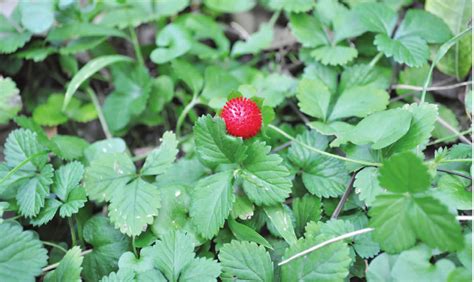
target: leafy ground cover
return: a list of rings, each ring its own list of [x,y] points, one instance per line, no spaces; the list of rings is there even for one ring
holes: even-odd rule
[[[471,1],[413,0],[360,1],[356,0],[210,0],[0,1],[0,138],[3,145],[0,161],[0,281],[325,281],[472,281],[472,177],[471,128],[472,108],[471,55]]]

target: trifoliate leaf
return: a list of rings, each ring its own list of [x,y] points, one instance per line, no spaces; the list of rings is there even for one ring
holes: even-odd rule
[[[375,38],[374,43],[377,47],[378,50],[383,52],[387,57],[393,57],[395,61],[399,63],[403,63],[411,67],[419,67],[423,65],[429,57],[429,50],[427,45],[425,41],[419,37],[415,36],[402,37],[397,39],[391,39],[388,35],[384,34],[378,34]]]
[[[158,175],[163,173],[169,168],[176,158],[178,152],[177,147],[178,143],[174,134],[174,133],[168,131],[163,134],[162,142],[159,148],[155,149],[146,159],[145,163],[141,170],[141,175]]]
[[[399,252],[413,246],[418,238],[433,248],[438,248],[445,251],[453,251],[461,249],[463,245],[463,240],[460,226],[453,215],[449,212],[447,207],[442,204],[436,199],[430,196],[397,194],[385,194],[377,197],[375,202],[369,213],[371,217],[370,226],[374,228],[373,238],[378,242],[384,250],[390,253]]]
[[[310,10],[314,7],[316,1],[312,0],[270,0],[269,3],[270,8],[274,10],[280,10],[282,9],[287,12],[295,12],[297,13],[302,12],[306,12]]]
[[[357,173],[354,185],[356,193],[359,195],[359,199],[363,201],[367,206],[372,206],[373,203],[377,195],[383,193],[384,189],[379,185],[378,176],[378,169],[373,167],[367,167]]]
[[[345,243],[341,242],[336,242],[310,253],[303,257],[301,257],[282,266],[281,277],[282,281],[300,281],[304,280],[311,281],[343,281],[349,273],[349,266],[351,262],[351,259],[349,255],[349,249]],[[286,251],[283,259],[288,258],[313,246],[319,244],[328,239],[328,237],[322,236],[299,239],[295,245],[289,247]]]
[[[224,164],[237,163],[243,160],[246,156],[246,147],[243,146],[243,142],[241,138],[237,138],[226,134],[226,128],[223,119],[217,117],[213,118],[209,115],[199,118],[194,127],[195,140],[196,144],[196,149],[199,159],[206,165],[210,167],[215,167],[220,164]]]
[[[352,47],[342,46],[337,45],[335,46],[326,46],[320,47],[316,49],[311,52],[311,56],[315,59],[320,62],[324,65],[332,65],[330,66],[344,65],[350,62],[357,57],[358,53],[356,49]]]
[[[256,5],[256,1],[254,0],[230,0],[225,1],[221,0],[204,0],[204,4],[211,9],[219,12],[230,13],[239,13],[247,11],[251,9]]]
[[[291,29],[293,34],[301,44],[305,47],[316,47],[329,44],[328,40],[321,24],[316,17],[303,13],[296,14],[291,14],[289,18],[289,25]]]
[[[452,175],[446,174],[442,175],[438,181],[437,189],[433,191],[435,196],[441,201],[445,203],[448,207],[453,207],[459,210],[472,210],[472,192],[467,189],[470,187],[470,180]]]
[[[124,190],[125,185],[131,180],[133,175],[135,172],[135,167],[132,161],[127,155],[119,153],[103,154],[101,157],[92,161],[86,170],[84,180],[84,187],[90,200],[99,201],[110,201],[113,195],[122,192],[117,192]]]
[[[406,152],[395,155],[383,162],[379,172],[380,173],[379,180],[381,186],[392,192],[399,193],[403,193],[408,192],[412,193],[425,191],[429,188],[431,183],[428,168],[421,159],[411,152]]]
[[[167,25],[164,29],[160,31],[156,38],[156,45],[159,47],[151,52],[150,59],[154,62],[158,64],[162,64],[172,60],[178,57],[183,55],[191,49],[192,41],[191,34],[190,36],[189,31],[178,25],[172,23]]]
[[[0,76],[0,124],[5,124],[11,119],[16,116],[17,113],[21,110],[22,106],[22,101],[15,83],[11,78],[4,78]]]
[[[53,168],[50,164],[46,165],[36,174],[31,175],[29,179],[27,178],[21,180],[21,183],[17,193],[16,198],[20,208],[19,209],[21,214],[26,217],[31,217],[35,216],[39,213],[41,208],[45,205],[45,197],[49,194],[53,176]]]
[[[161,238],[163,239],[156,242],[152,248],[154,255],[155,266],[164,274],[169,281],[177,281],[180,273],[194,258],[194,247],[192,239],[187,234],[180,232],[170,232]]]
[[[316,222],[320,221],[322,212],[321,207],[321,199],[311,195],[307,194],[302,197],[293,199],[292,208],[295,218],[296,223],[295,225],[296,233],[301,236],[304,232],[304,229],[308,222],[312,221]]]
[[[190,208],[190,214],[195,227],[202,236],[209,239],[213,237],[223,225],[230,212],[232,205],[235,200],[235,196],[233,192],[232,183],[232,171],[227,171],[223,172],[220,172],[202,179],[198,182],[191,193],[193,201]]]
[[[0,226],[0,236],[3,240],[0,240],[0,276],[2,280],[7,282],[22,281],[34,281],[36,276],[40,275],[43,267],[47,264],[47,251],[42,245],[33,232],[29,231],[23,231],[21,226],[17,224],[3,223]]]
[[[47,198],[44,206],[36,216],[30,220],[30,223],[34,226],[40,226],[45,224],[49,222],[53,219],[56,214],[57,210],[61,207],[62,203],[59,200],[55,199],[51,199]]]
[[[80,253],[82,252],[79,246],[75,246],[66,253],[59,263],[58,267],[54,270],[46,275],[44,279],[45,282],[62,281],[81,281],[81,275],[83,258]]]
[[[88,244],[92,245],[93,252],[88,254],[84,257],[83,268],[84,268],[83,275],[87,281],[97,281],[105,275],[107,275],[111,272],[117,270],[118,266],[118,261],[121,255],[129,249],[129,242],[126,236],[112,226],[108,218],[101,215],[97,215],[88,220],[84,225],[83,234],[84,239]]]
[[[81,163],[77,162],[72,162],[61,167],[56,171],[55,178],[55,183],[52,190],[62,202],[60,209],[60,216],[64,218],[65,217],[70,217],[72,214],[77,213],[80,208],[82,208],[87,200],[86,195],[84,188],[79,186],[79,184],[82,178],[84,173],[84,169]]]
[[[407,133],[409,129],[412,116],[408,111],[401,109],[393,109],[375,113],[365,118],[356,125],[351,131],[347,132],[345,137],[351,142],[358,145],[371,144],[371,148],[376,150],[384,148],[394,143]]]
[[[263,49],[267,48],[271,45],[273,38],[273,26],[268,24],[264,24],[260,26],[259,30],[250,36],[245,42],[241,41],[237,41],[234,45],[231,52],[231,56],[238,56],[246,54],[256,54],[260,53]]]
[[[115,190],[111,197],[109,216],[115,227],[120,229],[121,232],[131,236],[136,236],[143,232],[147,225],[153,223],[153,217],[158,215],[158,209],[160,206],[160,195],[158,189],[154,186],[139,178],[124,186]]]
[[[273,264],[269,255],[265,248],[252,242],[238,241],[232,241],[231,243],[225,244],[220,248],[219,255],[219,260],[221,261],[223,273],[221,277],[223,279],[236,279],[240,281],[273,281]]]
[[[22,47],[31,39],[32,35],[29,31],[20,31],[15,28],[2,13],[0,16],[0,53],[8,54],[16,51],[17,49]]]
[[[438,116],[437,106],[433,104],[422,103],[424,104],[412,104],[405,108],[412,114],[412,118],[410,128],[406,134],[396,142],[387,149],[390,152],[399,152],[413,149],[417,146],[425,147],[428,142],[432,132],[435,127],[436,120]]]
[[[373,32],[382,33],[390,35],[395,27],[397,19],[397,16],[395,12],[383,3],[363,3],[358,5],[354,8],[357,15],[361,23],[368,31]]]
[[[291,191],[292,183],[290,177],[290,173],[286,167],[282,162],[282,158],[276,154],[270,154],[270,147],[265,145],[263,142],[253,142],[248,148],[248,156],[243,163],[240,176],[243,181],[243,187],[246,194],[252,202],[258,205],[269,205],[281,203],[288,196]]]
[[[288,156],[291,161],[303,169],[303,174],[302,176],[306,189],[313,194],[319,197],[335,197],[343,194],[346,188],[346,185],[349,179],[349,176],[343,162],[339,160],[325,156],[309,150],[296,142],[291,145]],[[299,141],[324,151],[327,147],[327,138],[314,131],[305,131],[304,133],[296,137]]]
[[[292,245],[297,241],[296,236],[294,230],[292,219],[290,215],[291,210],[281,204],[276,205],[264,207],[264,210],[273,227],[274,227],[277,232],[276,235],[280,235],[288,244]]]

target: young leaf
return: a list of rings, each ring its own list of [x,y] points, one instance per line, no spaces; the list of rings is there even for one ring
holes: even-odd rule
[[[392,192],[401,193],[409,192],[411,193],[422,192],[428,189],[431,183],[428,168],[421,159],[411,152],[405,152],[393,156],[389,159],[383,162],[380,172],[379,181],[381,186]]]
[[[213,237],[223,225],[230,212],[232,205],[235,200],[235,196],[232,187],[232,171],[223,171],[201,179],[196,185],[192,192],[193,201],[190,208],[190,214],[195,227],[202,236],[209,239]]]
[[[88,254],[84,257],[83,266],[84,270],[82,276],[88,281],[97,281],[104,276],[118,269],[118,261],[121,255],[128,250],[129,246],[128,238],[118,230],[113,227],[110,222],[109,219],[101,215],[96,215],[87,221],[84,226],[83,233],[83,237],[85,241],[92,246],[93,252]]]
[[[150,53],[150,58],[154,63],[158,64],[162,64],[172,60],[178,57],[183,55],[191,49],[192,41],[191,34],[190,36],[189,31],[179,25],[171,23],[166,26],[165,28],[160,31],[156,38],[156,44],[158,47]]]
[[[289,208],[288,210],[281,204],[277,205],[264,207],[264,210],[268,218],[273,226],[281,237],[285,239],[286,242],[290,245],[294,244],[297,241],[293,226],[292,219],[289,213]]]
[[[236,279],[244,281],[263,281],[261,282],[273,281],[273,264],[269,255],[263,247],[251,242],[245,242],[233,241],[230,243],[226,244],[220,249],[218,257],[221,262],[223,273],[221,277],[223,279]]]
[[[36,276],[40,275],[43,267],[47,264],[47,250],[42,245],[33,232],[29,231],[23,231],[21,226],[17,224],[7,223],[2,223],[0,226],[0,249],[0,277],[2,277],[2,281],[10,282],[19,281],[34,281]]]
[[[6,78],[0,77],[0,124],[4,124],[8,122],[11,118],[15,117],[22,107],[22,101],[15,83],[11,78]]]
[[[81,277],[80,275],[82,270],[81,266],[84,258],[80,255],[81,251],[80,247],[76,246],[67,252],[60,262],[58,267],[54,270],[46,275],[44,279],[45,282],[62,281],[80,281]]]
[[[261,142],[253,142],[248,148],[248,156],[243,163],[240,176],[243,181],[243,187],[246,194],[252,202],[258,205],[269,205],[281,203],[290,194],[292,185],[290,177],[290,173],[286,167],[282,162],[283,161],[279,155],[275,154],[269,154],[270,150],[270,147]]]
[[[282,281],[300,281],[304,280],[313,281],[343,281],[349,273],[349,266],[351,262],[351,259],[349,255],[349,249],[345,243],[341,242],[336,242],[318,250],[310,253],[304,257],[295,260],[282,266],[282,270],[281,277]],[[319,236],[299,240],[295,245],[289,247],[286,251],[283,259],[288,258],[294,255],[326,240],[329,237],[323,236]]]
[[[244,147],[242,139],[230,136],[226,134],[226,128],[223,119],[217,117],[213,118],[209,115],[199,118],[194,128],[196,147],[199,159],[206,165],[210,167],[215,167],[220,164],[224,164],[237,163],[243,160],[246,156],[246,147]]]
[[[158,209],[160,206],[160,195],[158,189],[154,186],[139,178],[130,183],[115,190],[115,192],[111,195],[109,216],[115,227],[120,229],[120,231],[130,236],[136,236],[143,232],[144,228],[149,224],[153,223],[153,217],[158,215]]]
[[[174,133],[168,131],[163,134],[162,142],[159,148],[155,149],[146,159],[145,163],[141,170],[141,175],[158,175],[163,173],[169,168],[176,158],[178,152],[177,147],[178,143],[174,134]]]

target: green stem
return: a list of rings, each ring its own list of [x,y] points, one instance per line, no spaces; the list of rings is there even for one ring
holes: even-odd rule
[[[42,241],[43,244],[46,245],[56,248],[60,250],[65,253],[67,253],[67,250],[58,244],[46,241]]]
[[[427,146],[434,145],[443,142],[452,138],[458,137],[459,139],[459,136],[463,136],[472,132],[472,129],[467,129],[467,130],[460,132],[458,133],[460,134],[455,134],[443,137],[433,141],[427,144]]]
[[[11,170],[1,179],[0,180],[0,184],[2,184],[4,182],[12,175],[20,169],[25,165],[31,161],[35,158],[46,154],[49,152],[47,151],[41,151],[30,156],[21,162]]]
[[[277,10],[279,11],[275,11],[270,20],[269,23],[271,26],[275,26],[274,25],[279,17],[280,16],[281,10]]]
[[[448,159],[446,160],[442,160],[438,163],[452,163],[467,162],[472,162],[472,159]]]
[[[379,163],[376,163],[359,160],[348,158],[334,154],[330,153],[324,151],[311,146],[298,140],[277,127],[276,126],[269,124],[268,127],[290,140],[299,144],[307,149],[326,156],[337,159],[345,161],[359,164],[367,166],[372,166],[379,167],[383,164]]]
[[[369,64],[369,67],[372,68],[374,67],[376,63],[380,60],[383,55],[383,52],[379,52],[371,61]]]
[[[179,138],[180,138],[181,131],[181,127],[187,115],[192,108],[199,103],[199,100],[196,94],[192,96],[194,97],[193,98],[190,103],[186,105],[186,106],[181,113],[177,121],[176,128],[176,137]]]
[[[88,94],[94,105],[97,112],[100,124],[107,139],[111,139],[113,137],[108,127],[108,125],[104,115],[99,101],[95,93],[92,89],[92,88],[89,87],[85,90]]]
[[[72,245],[76,247],[77,241],[74,225],[72,218],[73,217],[69,217],[68,220],[69,227],[70,229]]]
[[[136,32],[134,28],[130,27],[129,29],[131,36],[132,42],[134,49],[136,57],[140,65],[145,66],[144,60],[143,57],[138,40]]]
[[[136,246],[135,241],[135,236],[133,236],[132,239],[132,244],[133,252],[136,258],[140,258],[139,257]]]

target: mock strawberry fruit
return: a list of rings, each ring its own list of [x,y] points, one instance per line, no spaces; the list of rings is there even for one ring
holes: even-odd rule
[[[224,120],[226,125],[227,131],[231,136],[241,137],[245,139],[250,138],[256,135],[260,131],[262,124],[262,116],[261,112],[259,108],[255,102],[249,99],[241,97],[230,99],[227,103],[226,103],[221,113],[221,116]]]

